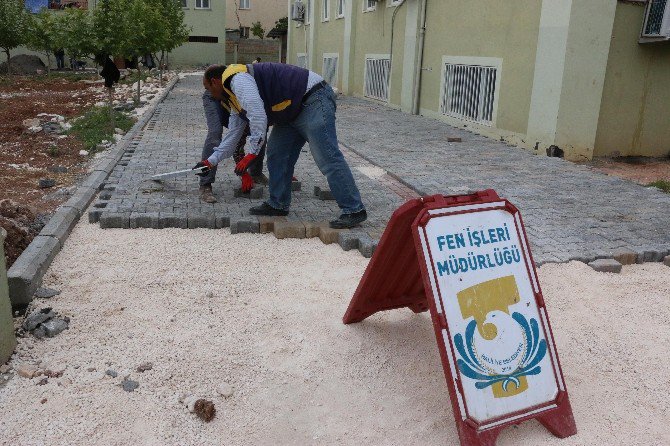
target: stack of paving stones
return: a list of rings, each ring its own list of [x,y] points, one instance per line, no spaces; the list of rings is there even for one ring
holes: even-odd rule
[[[231,233],[274,233],[277,238],[319,238],[325,243],[338,243],[345,250],[358,249],[366,258],[371,256],[393,211],[403,203],[408,196],[417,197],[417,193],[391,178],[367,173],[376,167],[363,158],[343,148],[367,208],[370,219],[359,228],[342,231],[329,229],[327,222],[340,215],[340,210],[333,198],[325,178],[318,169],[306,144],[296,167],[295,175],[300,182],[294,184],[290,214],[284,219],[266,219],[249,215],[248,209],[263,202],[268,196],[267,188],[259,185],[249,194],[240,194],[240,180],[233,172],[233,162],[227,159],[220,165],[213,190],[219,201],[212,205],[199,200],[198,177],[191,175],[156,182],[150,180],[151,175],[190,168],[198,161],[207,130],[201,101],[202,85],[199,76],[187,76],[178,83],[167,98],[159,105],[150,121],[131,143],[121,160],[108,178],[105,187],[89,212],[89,221],[100,223],[101,228],[230,228]]]
[[[597,259],[613,258],[624,264],[662,261],[670,252],[670,232],[667,227],[670,216],[670,195],[655,188],[647,188],[625,180],[596,172],[587,167],[507,145],[470,132],[466,128],[458,129],[431,118],[409,115],[372,102],[344,96],[338,103],[338,124],[340,142],[363,157],[375,163],[423,195],[465,193],[472,190],[495,189],[501,197],[507,198],[521,210],[537,264],[575,260],[590,262]]]

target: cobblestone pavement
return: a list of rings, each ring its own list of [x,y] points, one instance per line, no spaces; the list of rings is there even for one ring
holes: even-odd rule
[[[670,195],[655,188],[647,188],[617,177],[607,176],[582,165],[540,155],[449,126],[435,119],[408,115],[365,100],[347,97],[337,104],[340,142],[398,177],[421,194],[455,194],[473,190],[492,188],[516,205],[522,213],[537,263],[548,261],[589,260],[600,257],[611,257],[616,250],[632,250],[646,261],[659,261],[670,249]],[[447,142],[448,137],[462,138],[462,142]]]
[[[122,160],[112,173],[89,218],[105,227],[135,228],[192,227],[224,228],[230,226],[232,232],[274,232],[277,237],[319,237],[326,243],[338,242],[345,249],[359,249],[363,255],[370,256],[392,212],[407,199],[434,193],[450,194],[492,188],[519,207],[526,223],[536,262],[565,261],[570,259],[589,260],[599,257],[612,257],[614,250],[633,250],[641,260],[660,260],[670,247],[670,234],[667,230],[670,196],[614,177],[609,177],[559,159],[540,156],[452,127],[433,119],[407,115],[377,104],[343,96],[338,102],[338,135],[371,218],[359,229],[343,232],[328,230],[326,222],[339,214],[337,204],[330,199],[326,181],[317,168],[306,145],[296,167],[301,189],[294,192],[291,212],[285,221],[270,221],[249,216],[248,209],[268,196],[263,186],[252,191],[253,198],[235,196],[240,182],[232,172],[232,160],[224,161],[213,189],[220,202],[212,205],[199,201],[197,176],[169,179],[160,184],[149,180],[150,175],[192,167],[199,158],[206,131],[201,101],[201,85],[199,76],[187,76],[179,82],[158,109],[150,122],[136,137]],[[447,137],[461,137],[463,142],[449,143]],[[322,190],[318,197],[315,188]]]

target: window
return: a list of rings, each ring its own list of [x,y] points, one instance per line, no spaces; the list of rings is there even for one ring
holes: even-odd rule
[[[249,38],[250,32],[250,27],[241,27],[239,28],[240,32],[240,38]]]
[[[208,43],[218,43],[218,37],[214,36],[189,36],[188,42]]]
[[[297,55],[296,66],[303,68],[307,68],[307,57],[305,53],[298,53]]]
[[[364,86],[365,96],[371,98],[384,101],[388,101],[389,97],[389,83],[390,61],[388,54],[384,56],[367,56],[365,65]]]
[[[188,5],[187,0],[180,0],[181,6],[183,8],[188,8]]]
[[[498,78],[498,68],[494,66],[487,66],[445,63],[442,95],[441,100],[441,113],[459,118],[473,121],[487,125],[492,125],[494,120],[494,109],[496,90],[496,85]]]
[[[321,0],[323,1],[322,6],[322,21],[328,21],[330,16],[329,11],[330,13],[330,1],[328,0]]]
[[[210,0],[195,0],[195,9],[210,9]]]
[[[375,11],[376,7],[377,0],[363,0],[363,12]]]
[[[387,6],[390,7],[397,6],[401,4],[403,0],[388,0],[387,2]]]
[[[337,0],[337,18],[343,18],[344,16],[345,0]]]
[[[244,9],[246,10],[251,9],[250,6],[250,1],[252,0],[239,0],[239,8],[240,10]]]
[[[324,53],[323,58],[323,65],[322,76],[330,86],[337,86],[338,65],[339,53]]]
[[[310,14],[311,15],[312,0],[306,0],[305,5],[305,24],[309,24],[311,20]]]

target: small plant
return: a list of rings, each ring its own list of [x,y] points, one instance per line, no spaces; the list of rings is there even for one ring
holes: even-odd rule
[[[258,22],[253,23],[251,28],[250,30],[252,34],[253,35],[261,39],[264,39],[265,33],[265,32],[259,20]]]
[[[59,156],[59,150],[57,146],[51,146],[47,149],[47,153],[50,157],[54,158]]]
[[[106,107],[95,107],[91,109],[82,117],[75,122],[69,132],[74,135],[85,144],[85,149],[92,153],[97,152],[97,145],[104,140],[114,141],[114,129],[110,128],[109,121],[109,109]],[[124,113],[118,111],[114,111],[116,126],[126,132],[133,126],[134,120]]]
[[[647,187],[655,187],[667,193],[670,193],[670,181],[664,180],[658,180],[648,184]]]

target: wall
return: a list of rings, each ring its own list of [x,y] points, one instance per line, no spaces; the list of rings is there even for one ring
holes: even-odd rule
[[[250,63],[257,57],[261,57],[262,62],[280,62],[280,53],[281,41],[272,39],[261,40],[259,39],[232,39],[230,38],[226,40],[226,57],[227,63],[237,63],[246,64]]]
[[[246,10],[239,10],[238,7],[240,0],[225,0],[227,9],[226,16],[226,23],[229,29],[237,29],[242,26],[251,28],[253,23],[260,21],[266,35],[275,26],[275,22],[279,19],[287,16],[286,0],[250,0],[250,9]],[[253,38],[250,32],[250,38]]]
[[[638,40],[644,17],[645,5],[619,2],[617,6],[607,66],[594,151],[595,156],[614,155],[669,156],[670,150],[670,42],[638,44]]]
[[[6,231],[0,227],[0,365],[5,363],[11,355],[16,344],[11,309],[11,305],[9,297],[7,281],[5,257],[4,252],[4,240],[6,236]]]
[[[226,7],[225,0],[210,0],[211,9],[204,10],[195,8],[195,0],[187,0],[188,7],[184,9],[185,15],[185,23],[193,28],[190,35],[195,36],[213,36],[218,37],[218,43],[211,43],[189,42],[172,51],[168,57],[172,68],[183,66],[204,66],[216,63],[225,63],[225,49]]]

